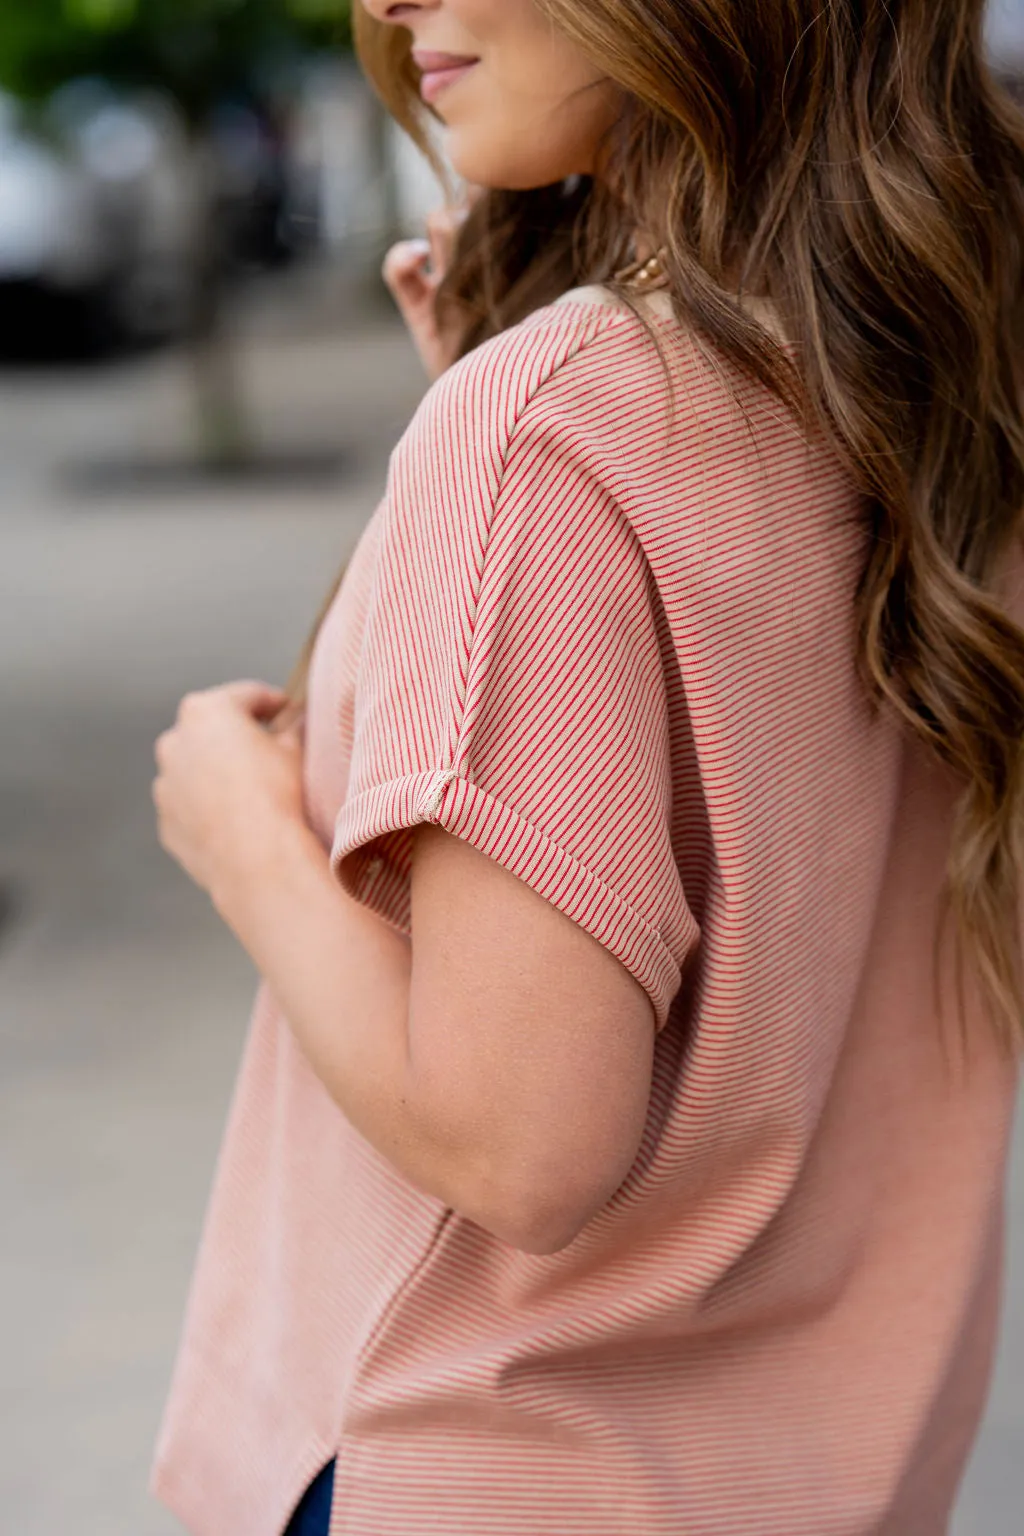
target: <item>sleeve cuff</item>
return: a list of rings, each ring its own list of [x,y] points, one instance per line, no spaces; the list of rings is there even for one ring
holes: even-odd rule
[[[509,870],[596,939],[625,965],[652,1001],[658,1032],[664,1027],[681,979],[682,957],[677,961],[657,929],[579,860],[512,809],[451,769],[410,775],[366,789],[346,802],[338,816],[331,854],[332,867],[350,893],[388,918],[387,908],[374,899],[372,887],[375,872],[373,859],[356,871],[341,868],[344,860],[358,848],[376,839],[425,822],[433,823],[468,843]]]

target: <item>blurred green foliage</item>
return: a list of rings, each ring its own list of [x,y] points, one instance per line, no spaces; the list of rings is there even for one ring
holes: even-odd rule
[[[4,0],[0,14],[0,87],[28,100],[41,98],[68,80],[83,75],[99,75],[113,81],[155,86],[171,94],[190,121],[200,123],[219,96],[252,82],[309,48],[339,48],[350,44],[350,0]]]

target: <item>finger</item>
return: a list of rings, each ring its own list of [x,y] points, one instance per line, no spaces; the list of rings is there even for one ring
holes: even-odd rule
[[[179,702],[176,718],[179,723],[194,711],[196,707],[201,705],[204,696],[204,692],[196,690],[185,694]]]
[[[299,724],[294,724],[279,732],[275,732],[275,743],[279,745],[290,754],[301,756],[303,751],[303,733]]]
[[[301,739],[303,723],[303,708],[290,699],[269,723],[270,734],[284,736],[294,731]]]
[[[447,205],[428,214],[426,222],[432,273],[440,280],[450,267],[458,234],[468,213],[468,207]]]
[[[288,703],[288,695],[284,690],[259,681],[245,680],[225,685],[218,691],[228,703],[254,719],[261,720],[272,718]]]
[[[385,258],[382,270],[383,281],[399,303],[406,296],[414,299],[428,292],[431,285],[429,266],[431,252],[428,240],[411,240],[401,242],[391,247]]]
[[[161,769],[165,767],[173,735],[173,731],[165,731],[159,735],[154,745],[154,755],[156,763]]]

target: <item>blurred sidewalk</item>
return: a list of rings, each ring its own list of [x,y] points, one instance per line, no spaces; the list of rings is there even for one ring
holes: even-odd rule
[[[0,1308],[3,1330],[0,1405],[0,1530],[8,1536],[155,1536],[177,1528],[145,1495],[145,1477],[207,1191],[254,985],[247,961],[200,895],[156,847],[149,794],[153,743],[185,690],[244,675],[284,680],[325,590],[380,495],[387,454],[424,387],[418,363],[399,324],[384,310],[301,290],[246,312],[246,383],[268,450],[341,450],[349,465],[337,480],[133,491],[105,498],[73,492],[89,466],[119,458],[185,458],[191,426],[187,371],[180,357],[162,356],[97,370],[0,372],[0,884],[11,882],[20,914],[0,935]]]
[[[385,311],[299,281],[245,310],[246,383],[268,447],[286,453],[340,450],[347,464],[336,480],[310,478],[240,486],[200,484],[88,494],[89,470],[118,458],[166,460],[183,454],[189,440],[189,393],[182,359],[167,355],[94,370],[0,372],[0,887],[10,882],[17,916],[0,934],[0,1290],[4,1365],[0,1407],[0,1529],[17,1536],[169,1536],[178,1528],[145,1495],[146,1472],[254,983],[248,964],[203,899],[156,847],[149,793],[152,743],[186,689],[244,675],[283,680],[322,594],[379,496],[387,454],[423,389],[419,366],[399,326]],[[1014,1265],[997,1387],[956,1536],[1016,1536],[1024,1503],[1024,1179],[1015,1196]]]

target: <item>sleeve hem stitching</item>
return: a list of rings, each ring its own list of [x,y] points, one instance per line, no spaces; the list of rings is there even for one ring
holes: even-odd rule
[[[344,806],[337,820],[331,862],[336,874],[343,859],[372,839],[425,822],[440,826],[506,867],[616,955],[648,993],[660,1030],[681,982],[681,966],[699,938],[696,928],[687,937],[685,954],[679,963],[656,928],[573,854],[510,807],[450,769],[392,779],[365,791]]]

